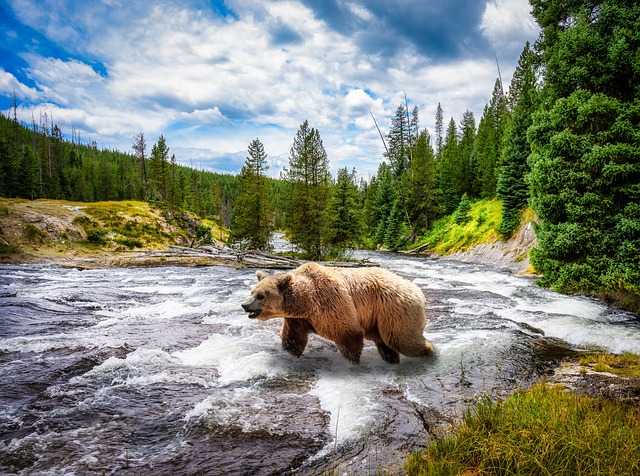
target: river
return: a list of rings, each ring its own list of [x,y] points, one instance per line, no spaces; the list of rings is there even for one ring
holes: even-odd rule
[[[562,358],[581,349],[600,349],[615,352],[640,351],[640,324],[636,316],[589,298],[564,296],[539,288],[529,279],[475,265],[373,252],[366,257],[416,282],[426,294],[429,320],[424,335],[436,346],[437,358],[430,360],[403,358],[398,366],[383,363],[372,344],[367,343],[359,366],[342,359],[333,344],[313,335],[303,356],[297,359],[281,350],[278,319],[266,323],[248,319],[240,307],[256,280],[254,270],[220,267],[80,270],[36,265],[0,266],[0,474],[30,475],[91,474],[181,474],[232,475],[315,474],[335,468],[355,475],[397,470],[408,453],[424,447],[431,436],[481,394],[502,395],[528,385],[550,371]]]

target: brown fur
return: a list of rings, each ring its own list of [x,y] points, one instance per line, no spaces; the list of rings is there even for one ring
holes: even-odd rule
[[[309,333],[313,332],[334,342],[344,357],[355,363],[359,362],[365,338],[374,341],[381,357],[389,363],[399,363],[399,354],[412,357],[425,357],[434,355],[434,348],[422,335],[426,323],[424,294],[416,285],[387,270],[379,268],[332,268],[313,263],[308,263],[290,272],[267,276],[259,270],[257,274],[259,281],[252,290],[252,298],[242,306],[253,317],[263,320],[279,317],[284,318],[281,334],[283,349],[299,357],[306,346]]]

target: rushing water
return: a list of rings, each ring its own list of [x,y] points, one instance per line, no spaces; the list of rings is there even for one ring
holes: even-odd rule
[[[248,319],[240,307],[256,279],[253,269],[238,270],[225,267],[81,270],[27,265],[0,267],[0,474],[39,474],[317,474],[336,465],[354,475],[397,468],[408,453],[425,445],[434,429],[446,423],[476,396],[486,392],[500,394],[532,383],[560,359],[579,348],[599,348],[615,352],[640,351],[640,326],[637,317],[588,298],[562,296],[536,287],[530,280],[473,265],[372,253],[371,259],[415,281],[426,293],[429,319],[425,333],[438,351],[434,360],[403,358],[398,366],[383,363],[372,344],[367,343],[359,366],[342,359],[333,344],[312,335],[306,352],[298,359],[280,350],[279,321],[261,322]]]

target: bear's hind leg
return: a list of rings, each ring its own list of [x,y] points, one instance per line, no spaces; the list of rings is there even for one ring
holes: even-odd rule
[[[286,351],[297,357],[300,357],[306,347],[308,340],[308,334],[315,331],[312,325],[308,321],[301,319],[285,318],[281,329],[282,347]]]
[[[378,352],[382,359],[388,363],[395,364],[400,363],[400,354],[389,347],[380,340],[378,341],[374,341],[377,348]]]
[[[395,364],[400,363],[400,357],[399,353],[387,346],[382,339],[377,329],[367,332],[365,335],[366,338],[372,340],[375,344],[377,348],[379,354],[384,361],[388,363]]]

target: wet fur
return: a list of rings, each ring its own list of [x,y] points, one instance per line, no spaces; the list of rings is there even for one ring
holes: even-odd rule
[[[315,333],[334,342],[344,357],[355,363],[359,362],[365,338],[374,342],[381,357],[389,363],[399,363],[400,354],[412,357],[428,357],[434,354],[434,348],[422,335],[426,323],[424,294],[416,285],[387,270],[379,268],[331,268],[312,263],[308,263],[291,272],[267,276],[263,272],[257,271],[259,282],[252,290],[252,299],[243,305],[246,311],[259,312],[256,319],[265,320],[277,317],[284,318],[281,334],[283,348],[295,356],[301,356],[307,344],[309,333]]]

